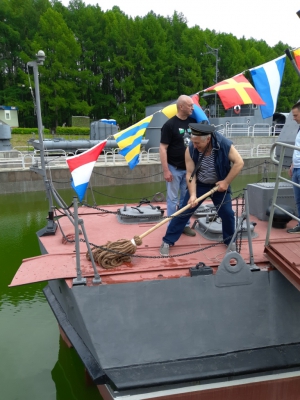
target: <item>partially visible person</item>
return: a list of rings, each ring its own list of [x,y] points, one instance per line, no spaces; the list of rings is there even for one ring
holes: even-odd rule
[[[295,149],[293,153],[292,163],[289,170],[289,175],[292,179],[292,181],[300,185],[300,151]],[[300,102],[298,102],[292,107],[292,111],[293,119],[300,125]],[[298,215],[300,219],[300,190],[297,186],[293,185],[294,194]],[[300,224],[297,224],[294,228],[288,229],[287,232],[292,234],[295,233],[300,233]],[[300,147],[300,127],[295,140],[295,146]]]
[[[197,121],[190,117],[193,112],[193,100],[188,95],[181,95],[177,101],[177,111],[176,115],[168,120],[163,126],[161,130],[160,153],[160,157],[167,189],[167,215],[169,216],[176,212],[178,207],[181,208],[186,192],[186,177],[185,154],[186,147],[189,143],[190,133],[189,124]],[[197,234],[189,227],[189,220],[187,220],[186,225],[183,230],[183,233],[189,236],[194,236]]]
[[[172,219],[168,227],[160,248],[160,254],[163,256],[169,256],[169,247],[174,245],[182,233],[185,225],[190,216],[199,206],[202,202],[197,203],[195,200],[205,194],[217,185],[219,186],[217,191],[210,197],[217,209],[218,214],[222,221],[222,232],[224,243],[228,246],[230,243],[235,230],[235,221],[234,212],[232,208],[230,184],[243,168],[244,163],[242,158],[232,144],[232,142],[217,132],[213,126],[199,123],[193,123],[189,125],[192,132],[191,141],[185,155],[187,172],[186,177],[188,189],[182,207],[190,203],[191,207]],[[235,244],[233,241],[231,250],[235,250]]]

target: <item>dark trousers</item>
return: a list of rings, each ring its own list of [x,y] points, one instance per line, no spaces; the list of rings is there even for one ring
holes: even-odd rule
[[[215,192],[211,197],[214,204],[218,211],[218,215],[222,220],[222,231],[224,243],[228,245],[235,230],[235,222],[234,213],[232,208],[231,195],[227,192]],[[196,207],[190,208],[186,210],[181,214],[173,218],[169,224],[165,235],[162,240],[169,245],[174,245],[181,235],[186,224],[192,214],[199,206],[204,200],[199,202]],[[207,185],[197,184],[197,198],[202,196],[216,185]],[[189,192],[187,192],[182,206],[183,207],[186,205],[190,197]]]

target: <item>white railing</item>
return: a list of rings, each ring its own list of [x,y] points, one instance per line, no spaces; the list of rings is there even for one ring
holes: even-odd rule
[[[268,124],[255,124],[253,125],[252,136],[271,136],[271,128],[273,127]]]
[[[30,152],[23,152],[16,150],[12,150],[10,151],[0,151],[0,168],[21,168],[23,169],[28,168],[33,165],[40,165],[41,161],[40,156],[40,152],[37,150]],[[256,147],[251,147],[250,144],[234,145],[243,158],[250,158],[255,157],[270,156],[270,150],[272,146],[271,144],[261,144]],[[66,158],[72,155],[68,152],[67,154],[64,150],[47,150],[44,157],[47,168],[63,167],[67,167]],[[125,158],[119,154],[119,149],[111,149],[102,153],[97,160],[97,164],[108,165],[127,165]],[[148,148],[148,151],[142,151],[140,154],[140,164],[153,163],[160,163],[159,147]],[[78,152],[86,151],[86,149],[80,149]]]
[[[271,136],[279,136],[280,133],[284,125],[285,124],[275,124],[275,125],[271,127],[270,132],[271,130]]]
[[[233,123],[235,124],[227,125],[226,126],[226,135],[227,137],[240,136],[252,136],[252,126],[248,126],[244,124],[240,123]]]
[[[273,145],[274,144],[259,144],[255,150],[254,152],[254,156],[259,157],[266,156],[270,156],[270,152]]]
[[[58,167],[66,165],[66,158],[70,155],[75,154],[73,153],[67,153],[65,150],[61,149],[52,149],[50,150],[44,150],[44,160],[47,167]],[[33,164],[39,163],[41,162],[40,157],[40,150],[34,150],[33,153]]]
[[[245,136],[243,137],[258,136],[278,136],[283,126],[284,125],[278,124],[274,126],[267,124],[259,124],[249,125],[241,123],[236,123],[229,125],[228,123],[225,127],[223,131],[218,129],[217,130],[225,136],[228,137]]]
[[[156,162],[156,161],[160,162],[160,160],[159,147],[152,147],[154,148],[149,148],[148,151],[142,151],[140,155],[140,161],[143,162]]]
[[[219,124],[221,125],[216,125],[215,127],[216,131],[223,135],[223,136],[227,136],[226,133],[226,126],[225,128],[224,124]]]
[[[20,168],[20,167],[24,169],[25,167],[25,160],[23,154],[18,150],[12,149],[14,150],[0,151],[0,168]]]
[[[255,152],[255,148],[254,148],[250,145],[234,145],[234,146],[239,153],[242,157],[253,157]]]

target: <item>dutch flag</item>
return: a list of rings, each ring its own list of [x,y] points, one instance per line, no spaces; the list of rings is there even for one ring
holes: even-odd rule
[[[104,140],[85,152],[78,155],[66,158],[66,161],[69,167],[72,177],[72,181],[71,185],[77,194],[80,201],[82,201],[88,186],[91,175],[95,164],[98,158],[105,146],[108,140]]]

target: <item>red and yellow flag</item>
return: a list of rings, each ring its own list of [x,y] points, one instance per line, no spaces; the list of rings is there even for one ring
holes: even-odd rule
[[[236,106],[234,105],[248,104],[265,105],[265,103],[254,88],[250,83],[244,76],[242,73],[234,77],[220,82],[215,85],[208,88],[204,92],[213,90],[217,92],[223,104],[225,109],[227,109]]]
[[[299,70],[300,70],[300,48],[299,48],[295,50],[294,49],[293,53],[296,64]]]

